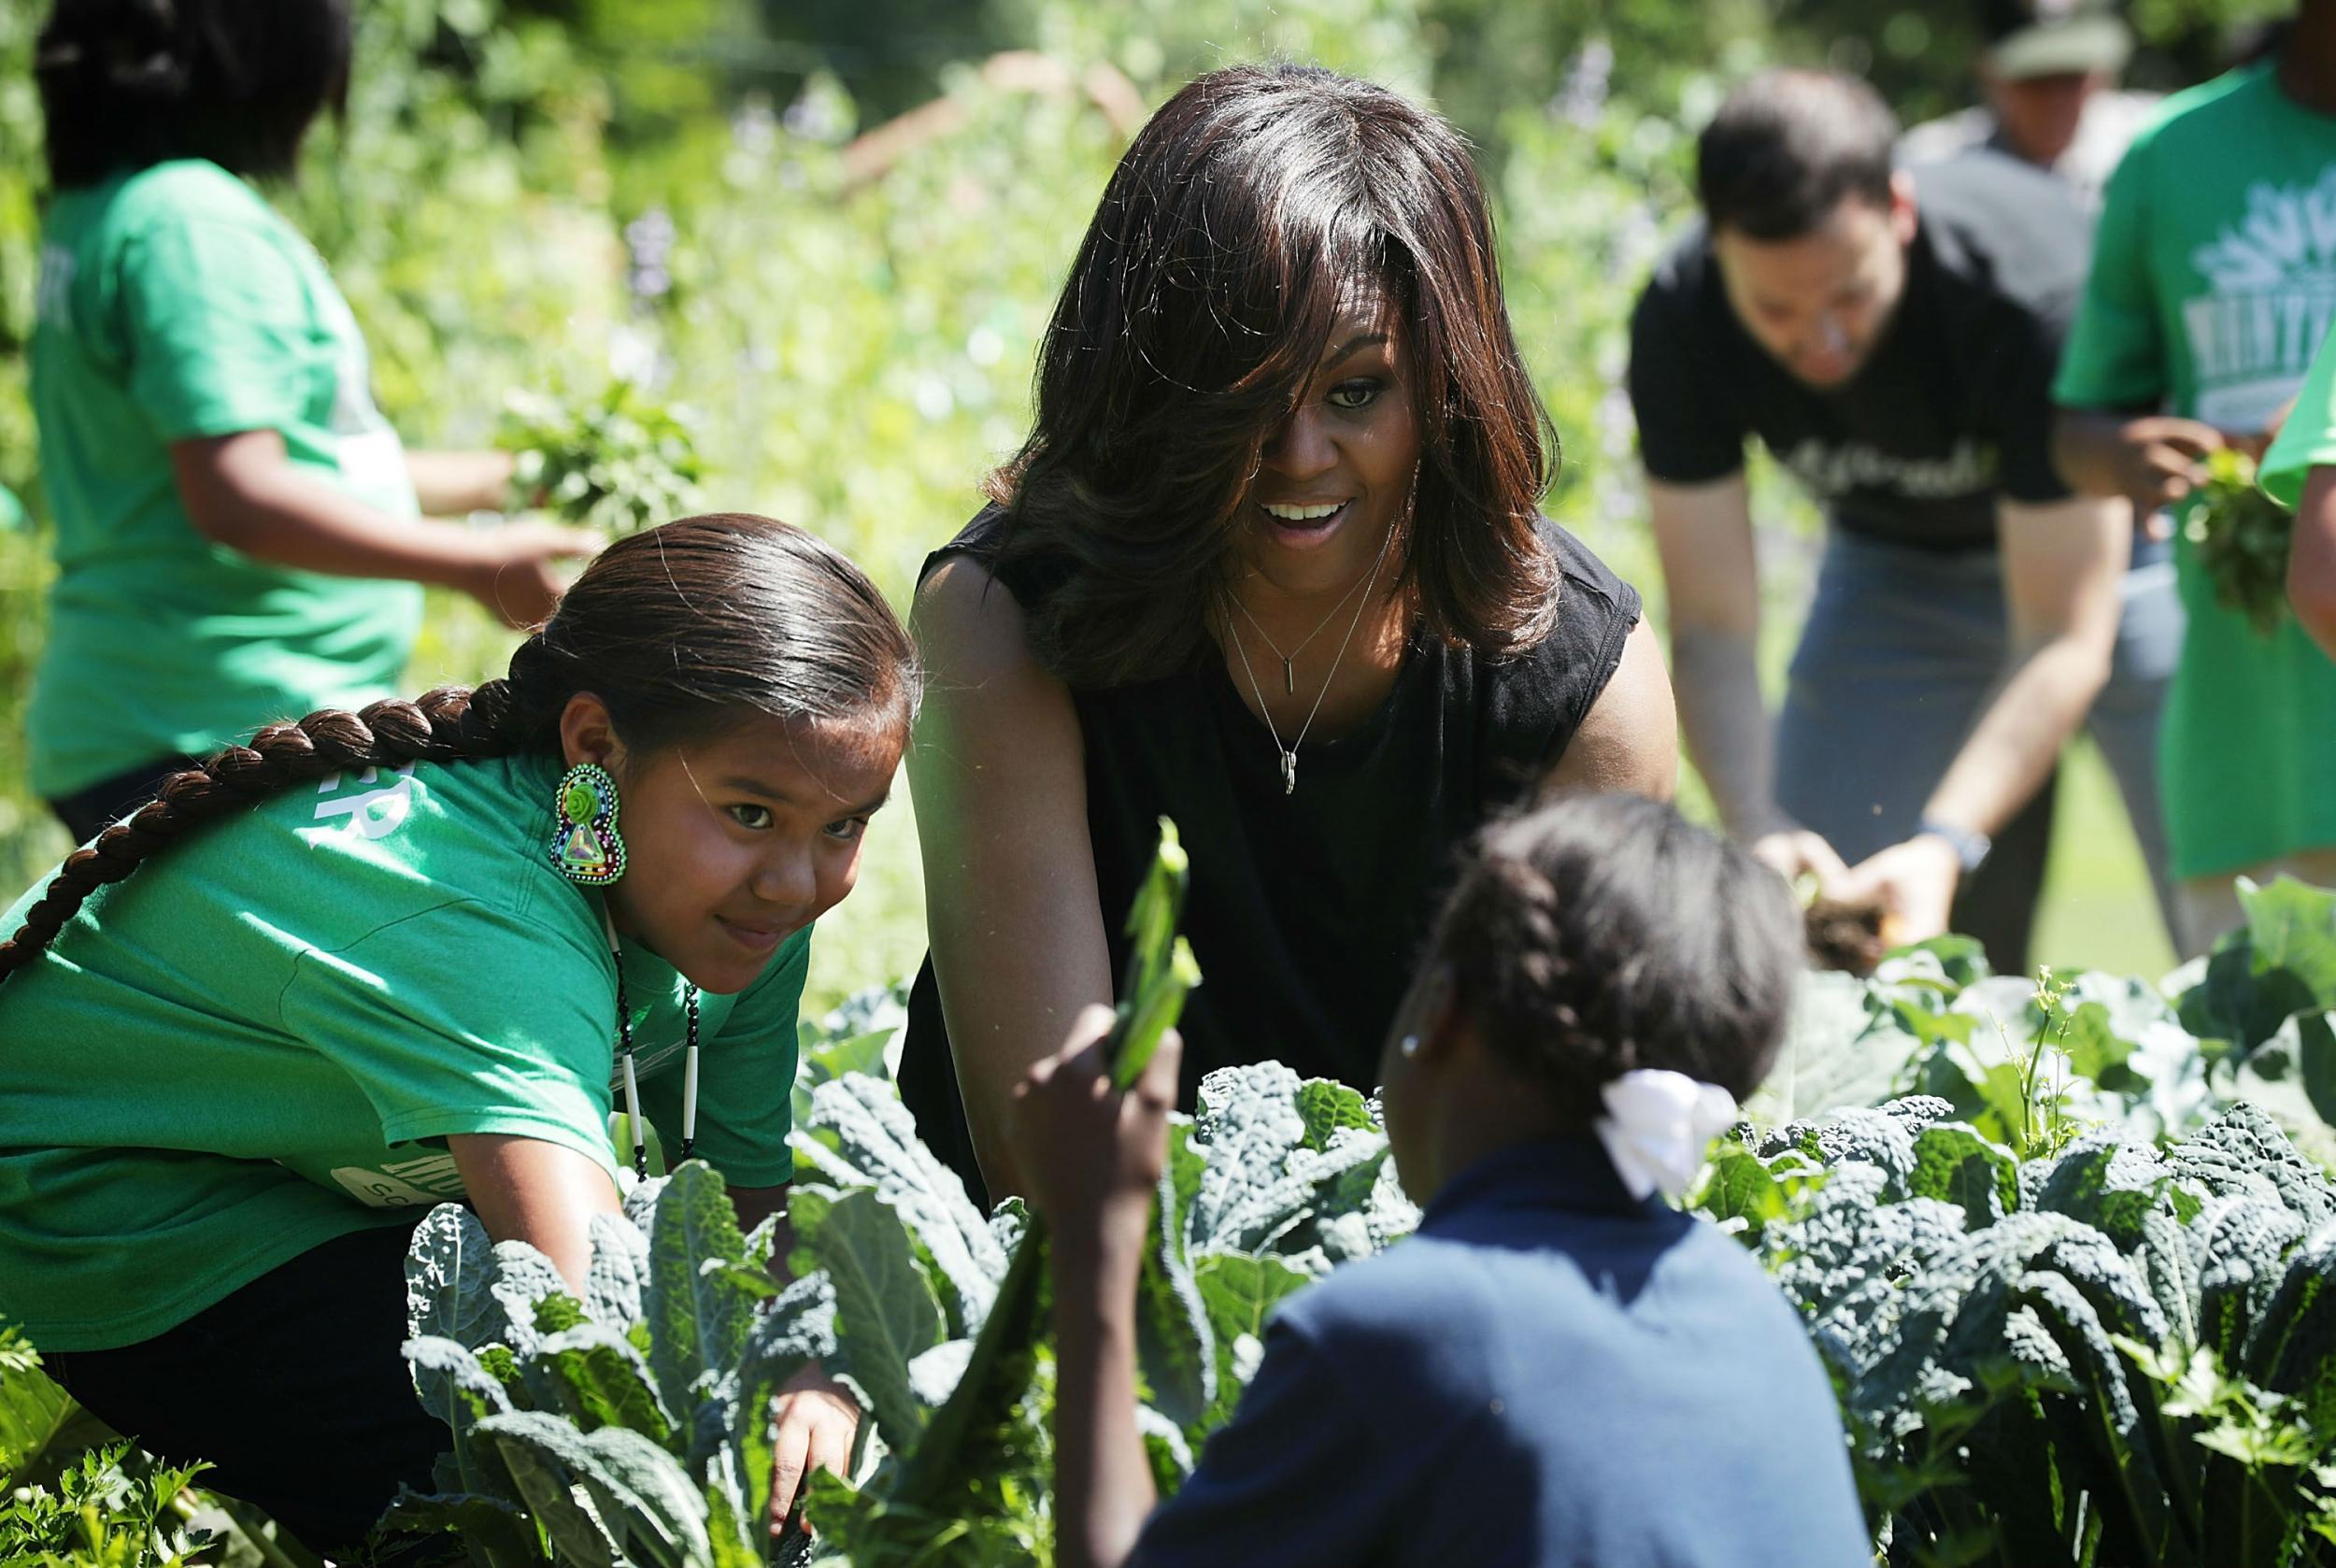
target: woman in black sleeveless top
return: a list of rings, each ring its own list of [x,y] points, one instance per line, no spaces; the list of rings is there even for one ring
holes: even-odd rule
[[[995,1196],[1020,1185],[995,1131],[1011,1090],[1088,1002],[1110,999],[1125,949],[1118,925],[1166,814],[1178,823],[1194,867],[1185,926],[1205,977],[1184,1016],[1186,1093],[1213,1067],[1269,1059],[1369,1089],[1375,1058],[1454,849],[1490,814],[1551,784],[1672,792],[1676,749],[1669,688],[1634,592],[1538,511],[1555,443],[1505,320],[1484,193],[1456,132],[1392,93],[1317,68],[1240,67],[1198,78],[1160,110],[1123,158],[1082,245],[1041,352],[1034,432],[990,484],[995,504],[925,563],[915,612],[929,683],[909,763],[925,863],[932,954],[913,990],[901,1084],[926,1142]]]

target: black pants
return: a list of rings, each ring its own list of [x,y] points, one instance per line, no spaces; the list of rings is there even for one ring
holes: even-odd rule
[[[70,796],[49,801],[51,809],[66,827],[77,845],[86,844],[105,827],[127,816],[152,798],[163,782],[173,774],[196,764],[181,756],[150,763],[102,781]]]
[[[122,1348],[44,1355],[45,1365],[70,1392],[106,1423],[164,1460],[212,1463],[198,1483],[259,1505],[313,1551],[339,1561],[363,1561],[361,1545],[403,1482],[427,1492],[434,1461],[451,1443],[446,1426],[421,1409],[401,1350],[406,1331],[403,1261],[412,1227],[394,1225],[355,1233],[309,1250],[161,1335]]]

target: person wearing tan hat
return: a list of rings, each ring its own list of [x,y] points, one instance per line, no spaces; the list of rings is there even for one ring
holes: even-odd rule
[[[2132,52],[2133,38],[2113,0],[1979,0],[1977,20],[1987,42],[1974,65],[1984,104],[1915,128],[1902,140],[1901,158],[1909,164],[1935,162],[1978,147],[1992,147],[2061,177],[2079,192],[2088,208],[2097,207],[2109,174],[2158,101],[2156,95],[2117,91],[2114,84]]]

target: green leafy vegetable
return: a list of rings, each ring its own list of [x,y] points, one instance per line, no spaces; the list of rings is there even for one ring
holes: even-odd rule
[[[2226,446],[2210,453],[2205,461],[2208,478],[2185,527],[2200,565],[2215,587],[2216,601],[2225,608],[2245,617],[2259,635],[2269,637],[2286,616],[2286,580],[2293,526],[2291,514],[2261,491],[2257,481],[2255,459]]]
[[[539,392],[515,392],[508,395],[497,440],[500,447],[517,456],[514,484],[570,522],[620,535],[700,510],[703,472],[691,420],[683,409],[660,403],[635,382],[618,378],[595,397],[569,404]]]

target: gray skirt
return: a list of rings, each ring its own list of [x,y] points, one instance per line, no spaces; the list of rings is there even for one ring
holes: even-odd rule
[[[1993,551],[1942,552],[1888,544],[1835,528],[1830,530],[1816,592],[1794,659],[1777,733],[1776,793],[1782,809],[1826,838],[1851,864],[1913,834],[1928,800],[1982,715],[2003,673],[2010,635],[1999,556]],[[2164,912],[2171,918],[2168,856],[2156,770],[2158,720],[2180,649],[2184,620],[2167,545],[2137,540],[2134,564],[2127,573],[2113,675],[2086,720],[2116,779]],[[2049,829],[2049,806],[2000,835],[1982,875],[1998,884],[1998,901],[2032,912]]]

